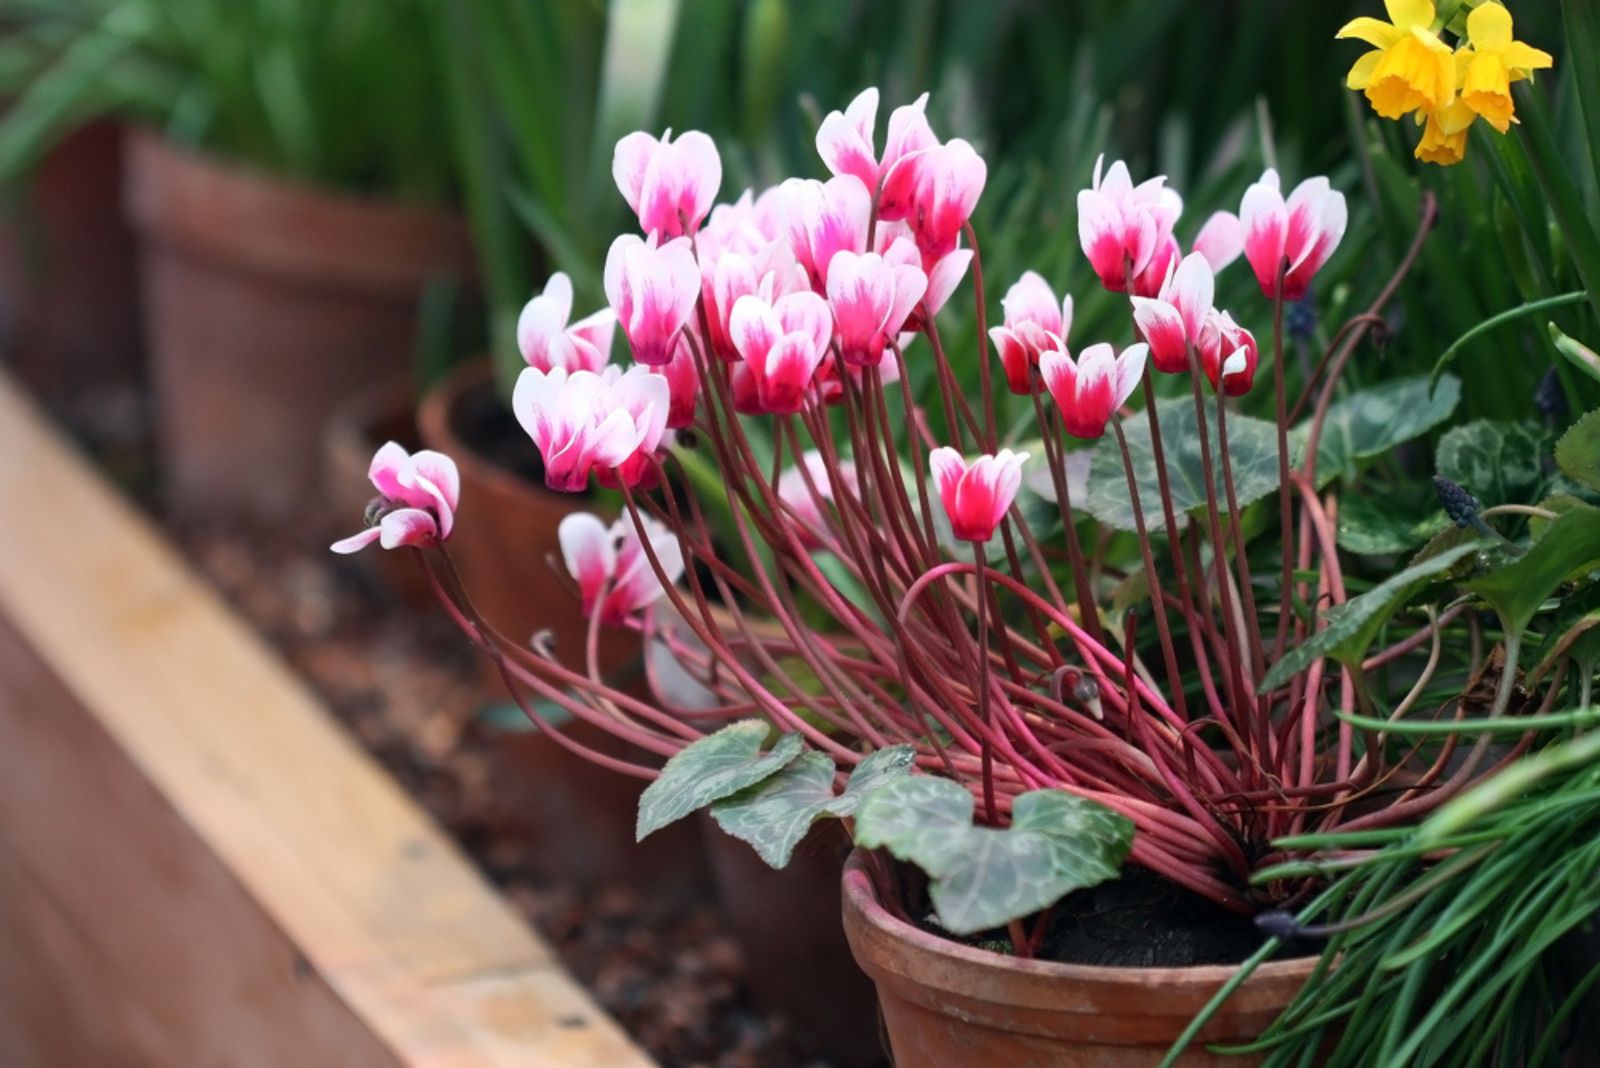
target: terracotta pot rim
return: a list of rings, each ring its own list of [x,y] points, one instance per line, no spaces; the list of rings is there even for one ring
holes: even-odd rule
[[[459,209],[447,204],[421,204],[319,186],[179,144],[148,127],[131,127],[126,140],[125,200],[130,220],[146,239],[170,244],[221,262],[245,267],[285,281],[392,294],[410,299],[430,278],[447,275],[470,281],[477,265],[467,224]]]
[[[929,970],[952,980],[944,987],[954,993],[975,994],[982,983],[955,981],[958,976],[1006,975],[1111,986],[1126,986],[1148,991],[1158,987],[1186,986],[1215,988],[1234,976],[1239,964],[1150,967],[1089,965],[1020,959],[954,942],[925,931],[894,916],[878,901],[861,849],[855,849],[848,858],[843,875],[843,896],[846,912],[854,911],[866,925],[908,947],[913,955],[929,963],[943,966]],[[1265,962],[1254,971],[1251,981],[1303,981],[1320,958],[1312,956]],[[929,982],[927,975],[918,975],[918,981]]]

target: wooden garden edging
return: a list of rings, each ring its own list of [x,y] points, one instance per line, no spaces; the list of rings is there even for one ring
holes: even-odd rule
[[[529,1066],[536,1068],[648,1068],[649,1062],[563,971],[548,949],[387,775],[347,737],[303,686],[188,568],[152,526],[97,477],[4,376],[0,376],[0,901],[0,1048],[8,1068],[78,1065]]]

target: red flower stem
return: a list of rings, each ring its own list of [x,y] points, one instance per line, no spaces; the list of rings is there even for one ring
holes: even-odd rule
[[[972,250],[971,266],[974,285],[974,300],[976,312],[976,331],[977,359],[980,375],[982,406],[985,417],[986,436],[984,440],[986,451],[991,453],[995,451],[998,441],[987,328],[985,289],[983,278],[981,251],[975,230],[969,221],[963,224],[963,231]]]
[[[1293,491],[1289,481],[1288,418],[1286,400],[1286,372],[1283,336],[1284,305],[1283,288],[1290,261],[1285,256],[1279,264],[1273,298],[1274,384],[1279,484],[1278,488],[1281,552],[1280,605],[1290,606],[1293,575],[1293,520],[1292,513]],[[1280,611],[1278,631],[1274,646],[1273,662],[1282,659],[1294,627],[1294,613],[1286,609]],[[1308,448],[1308,456],[1314,456],[1316,450]]]
[[[978,586],[977,597],[979,671],[977,684],[978,694],[979,718],[987,728],[991,722],[988,648],[989,642],[988,590],[986,557],[983,542],[972,542]],[[982,749],[982,774],[985,808],[990,825],[996,824],[997,818],[994,795],[992,759],[992,748],[985,738]]]
[[[1250,641],[1254,679],[1260,679],[1265,673],[1265,655],[1259,616],[1251,579],[1242,528],[1242,514],[1237,500],[1235,484],[1232,474],[1226,415],[1227,406],[1222,391],[1216,391],[1216,398],[1219,444],[1225,496],[1228,505],[1229,529],[1233,546],[1244,609],[1245,629]]]
[[[954,419],[951,404],[959,412],[966,427],[976,441],[982,442],[983,436],[964,394],[959,387],[947,356],[944,351],[936,323],[929,320],[924,323],[924,333],[928,338],[933,349],[940,386],[948,418]],[[961,438],[959,425],[952,423],[950,430],[959,451],[965,452],[965,446]]]
[[[1055,421],[1048,417],[1039,393],[1035,391],[1030,394],[1047,452],[1047,458],[1062,517],[1076,596],[1083,625],[1095,642],[1102,643],[1104,634],[1076,527],[1065,464],[1065,445]],[[1061,601],[1059,591],[1051,589],[1057,600]]]

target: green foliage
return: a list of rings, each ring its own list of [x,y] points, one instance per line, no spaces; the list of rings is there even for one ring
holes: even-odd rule
[[[751,845],[768,865],[780,869],[787,865],[795,849],[819,818],[846,818],[852,816],[869,793],[911,772],[916,753],[912,746],[898,745],[876,750],[864,758],[852,773],[842,794],[834,794],[836,771],[833,761],[821,752],[809,751],[770,777],[712,805],[710,813],[725,832]]]
[[[1103,805],[1057,790],[1037,790],[1020,795],[1014,802],[1011,825],[1004,829],[973,826],[974,799],[968,790],[948,780],[924,776],[900,779],[870,794],[857,813],[856,843],[865,848],[886,848],[898,858],[915,864],[932,879],[930,892],[940,925],[957,935],[970,935],[1028,916],[1071,892],[1116,877],[1132,843],[1133,823]]]
[[[1444,374],[1434,386],[1418,375],[1364,388],[1330,406],[1320,436],[1317,453],[1317,477],[1319,487],[1341,475],[1352,473],[1356,464],[1384,454],[1397,445],[1426,433],[1446,420],[1456,408],[1460,397],[1460,381],[1453,376]],[[1309,419],[1291,432],[1291,442],[1297,458],[1305,453],[1311,428]]]
[[[1600,491],[1600,409],[1589,413],[1578,420],[1558,441],[1555,448],[1555,459],[1561,471],[1574,481],[1588,489]]]
[[[1500,615],[1505,628],[1512,633],[1524,630],[1546,599],[1573,573],[1600,563],[1600,509],[1584,505],[1560,515],[1525,553],[1509,563],[1468,581],[1465,585],[1490,603]]]
[[[734,794],[772,775],[800,757],[805,745],[799,734],[782,734],[768,753],[761,750],[771,730],[763,720],[745,720],[725,727],[680,750],[665,764],[659,777],[644,790],[640,798],[636,834],[639,840],[711,803]]]
[[[1436,463],[1437,473],[1464,487],[1487,506],[1525,501],[1544,480],[1543,459],[1548,449],[1548,435],[1537,425],[1527,421],[1513,422],[1479,420],[1453,427],[1443,435],[1438,446]]]

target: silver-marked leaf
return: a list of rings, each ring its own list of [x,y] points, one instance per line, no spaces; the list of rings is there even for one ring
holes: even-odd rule
[[[1160,408],[1161,435],[1173,505],[1179,516],[1205,506],[1207,498],[1197,419],[1190,397],[1166,401]],[[1227,419],[1230,458],[1237,499],[1240,509],[1273,491],[1278,483],[1276,430],[1269,422],[1230,412]],[[1136,529],[1121,452],[1114,439],[1107,437],[1095,451],[1082,506],[1101,521],[1128,532]],[[1162,509],[1157,468],[1147,417],[1140,413],[1122,424],[1147,526],[1153,530],[1161,526]],[[1211,455],[1217,472],[1218,507],[1225,511],[1227,504],[1220,473],[1219,437],[1216,413],[1208,396],[1206,421]]]
[[[1546,434],[1538,425],[1528,422],[1478,420],[1449,429],[1440,440],[1436,460],[1437,473],[1464,487],[1487,507],[1510,502],[1524,503],[1544,478],[1542,459],[1546,449]]]
[[[1131,845],[1134,829],[1131,821],[1103,805],[1057,790],[1036,790],[1015,798],[1012,825],[1004,829],[972,826],[973,798],[967,789],[949,780],[923,776],[902,779],[872,792],[857,812],[856,843],[866,848],[885,847],[898,858],[917,865],[931,878],[930,894],[941,926],[958,935],[974,934],[1032,914],[1074,891],[1116,877]]]
[[[1319,487],[1352,470],[1357,462],[1380,455],[1399,444],[1423,434],[1448,418],[1460,399],[1460,382],[1454,375],[1445,374],[1431,393],[1427,375],[1401,379],[1363,390],[1329,406],[1317,449],[1317,483]],[[1296,465],[1303,457],[1310,430],[1310,418],[1290,431],[1291,449]]]
[[[1347,496],[1341,500],[1338,515],[1337,540],[1340,547],[1361,555],[1387,555],[1401,553],[1417,547],[1450,527],[1450,521],[1432,497],[1418,508],[1414,502],[1396,499],[1394,493],[1379,497]]]
[[[711,814],[725,832],[750,844],[768,865],[781,869],[789,863],[794,850],[819,818],[850,816],[870,792],[910,773],[916,755],[913,746],[899,745],[877,750],[865,757],[851,775],[842,794],[833,794],[836,771],[833,761],[822,753],[807,751],[772,777],[712,805]]]
[[[1325,626],[1292,649],[1270,669],[1257,692],[1266,693],[1283,685],[1295,675],[1323,657],[1331,657],[1344,663],[1351,663],[1363,658],[1382,625],[1418,591],[1449,573],[1457,562],[1480,549],[1483,543],[1475,540],[1466,544],[1459,544],[1414,563],[1367,592],[1327,611],[1324,616]]]
[[[1562,472],[1581,485],[1592,490],[1600,490],[1600,409],[1582,416],[1560,439],[1555,446],[1555,459]]]
[[[797,734],[782,735],[769,753],[763,754],[760,749],[771,729],[767,723],[760,720],[747,720],[732,724],[692,744],[670,758],[658,778],[645,789],[640,798],[636,829],[637,841],[707,805],[764,780],[794,761],[803,749],[803,739]]]

